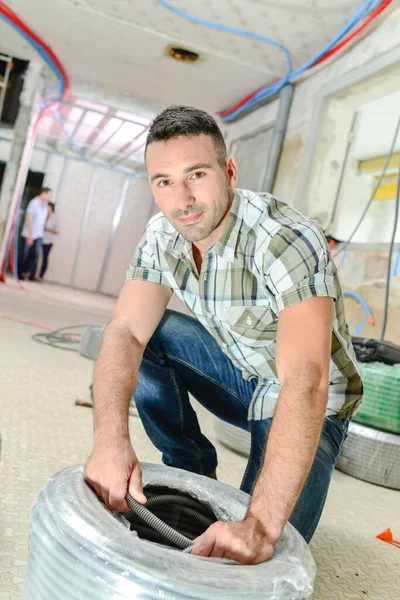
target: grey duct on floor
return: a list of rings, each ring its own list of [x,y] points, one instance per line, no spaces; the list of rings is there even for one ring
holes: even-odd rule
[[[78,466],[65,469],[51,478],[39,495],[31,514],[27,576],[23,600],[149,600],[162,598],[166,600],[304,600],[312,597],[315,567],[310,551],[300,534],[288,523],[285,528],[272,559],[259,565],[244,565],[217,558],[201,558],[152,542],[137,538],[137,534],[129,529],[127,520],[118,513],[110,513],[83,480],[83,466]],[[237,521],[243,519],[250,499],[248,495],[223,483],[166,466],[142,463],[144,487],[157,486],[187,494],[202,501],[209,507],[220,521]]]
[[[105,325],[98,324],[100,325],[92,325],[88,326],[82,336],[79,351],[80,354],[85,357],[95,361],[97,358],[101,346],[103,334],[105,329]]]

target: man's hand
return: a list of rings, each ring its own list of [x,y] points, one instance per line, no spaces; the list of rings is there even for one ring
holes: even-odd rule
[[[26,241],[27,241],[27,245],[30,247],[32,246],[34,242],[33,237],[29,236]]]
[[[195,539],[192,554],[194,555],[208,557],[222,557],[246,564],[257,564],[266,561],[272,557],[274,550],[275,542],[271,542],[264,527],[257,518],[247,517],[243,522],[216,522],[207,529],[205,533]]]
[[[123,437],[119,439],[107,440],[96,440],[91,454],[85,467],[85,480],[96,492],[110,510],[118,510],[125,513],[130,510],[125,500],[127,492],[138,502],[143,504],[147,501],[143,493],[142,482],[142,473],[140,465],[129,438]]]

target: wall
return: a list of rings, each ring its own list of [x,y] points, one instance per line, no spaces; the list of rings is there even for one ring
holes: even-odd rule
[[[273,192],[280,199],[306,213],[309,211],[308,199],[302,175],[306,170],[306,163],[308,159],[306,149],[311,140],[312,126],[318,100],[325,87],[345,74],[366,64],[374,58],[392,49],[399,44],[400,34],[400,10],[398,7],[379,23],[379,27],[372,31],[367,36],[337,58],[308,72],[302,81],[297,80],[282,153]],[[226,136],[229,141],[246,133],[248,134],[265,124],[270,123],[276,113],[278,101],[275,101],[259,109],[236,123],[224,125]],[[324,187],[322,182],[321,190],[327,191]],[[343,115],[344,120],[349,117]],[[334,136],[335,132],[330,132]]]
[[[365,81],[357,90],[339,92],[330,103],[322,127],[316,116],[319,102],[329,89],[346,77],[351,78],[381,59],[396,53],[400,47],[400,9],[396,8],[382,21],[377,28],[346,52],[325,66],[318,67],[295,85],[294,96],[273,193],[280,199],[311,216],[326,214],[328,219],[333,208],[339,180],[343,167],[343,180],[337,206],[334,231],[345,239],[360,215],[371,192],[372,176],[359,177],[355,167],[359,160],[387,154],[399,113],[400,67],[395,64],[379,79]],[[351,247],[343,264],[340,255],[337,260],[342,287],[359,292],[369,304],[376,321],[375,327],[367,323],[362,330],[362,335],[379,338],[382,323],[384,292],[388,256],[384,249],[368,251],[363,248]],[[393,200],[375,201],[369,214],[355,241],[387,242],[393,223]],[[277,99],[233,124],[223,124],[228,142],[243,135],[250,135],[263,126],[273,123],[278,107]],[[400,345],[400,322],[397,315],[400,305],[400,272],[391,282],[390,307],[386,338]],[[350,298],[345,298],[346,316],[352,330],[360,323],[364,313],[358,303]],[[346,160],[346,150],[355,112],[359,113],[355,124],[354,139]],[[400,242],[400,223],[397,239]],[[400,147],[400,138],[396,147]]]
[[[385,95],[385,85],[383,81],[378,87],[383,96],[359,106],[354,113],[353,135],[349,139],[349,145],[340,183],[336,189],[337,204],[329,230],[332,235],[339,239],[348,239],[351,235],[376,187],[382,171],[382,167],[366,172],[360,169],[359,161],[385,156],[389,153],[400,116],[400,92],[396,91]],[[388,243],[391,239],[395,206],[395,186],[393,186],[393,192],[389,198],[374,200],[353,239],[354,243]],[[400,87],[400,66],[385,77],[391,88],[396,80],[395,74]],[[313,185],[310,189],[314,197],[310,197],[310,204],[314,201],[316,212],[320,201],[317,187]],[[391,173],[395,182],[398,168],[392,167],[386,170],[387,175]],[[398,133],[393,152],[400,150],[400,136]],[[400,226],[395,240],[400,242]]]
[[[232,124],[220,122],[229,154],[233,155],[237,161],[238,173],[237,187],[245,189],[249,189],[253,191],[264,191],[263,184],[267,166],[270,147],[273,136],[273,129],[279,106],[279,98],[262,108],[257,110]]]
[[[135,248],[143,233],[145,225],[151,214],[155,212],[153,200],[147,180],[137,178],[127,173],[96,165],[52,152],[34,149],[30,169],[45,172],[44,185],[51,187],[55,193],[55,200],[60,232],[54,244],[46,277],[47,281],[91,291],[114,295],[118,295]],[[11,141],[0,139],[0,160],[7,161],[11,146]]]
[[[370,251],[361,247],[347,250],[345,261],[342,263],[339,256],[337,262],[343,289],[356,291],[367,302],[375,321],[375,325],[365,322],[360,335],[364,337],[380,338],[383,320],[383,311],[385,295],[385,284],[387,272],[388,260],[387,252]],[[399,317],[400,303],[400,271],[393,277],[393,267],[390,284],[389,305],[385,339],[400,345],[400,321]],[[346,317],[349,324],[351,333],[355,334],[355,329],[361,322],[365,314],[359,302],[350,297],[345,297],[345,303]],[[394,253],[391,265],[394,265],[397,257]]]
[[[126,271],[135,248],[141,236],[152,207],[152,197],[146,181],[137,179],[130,175],[69,158],[67,163],[62,157],[54,156],[46,173],[45,182],[55,190],[57,211],[61,231],[52,251],[47,280],[87,290],[117,295],[123,283]]]

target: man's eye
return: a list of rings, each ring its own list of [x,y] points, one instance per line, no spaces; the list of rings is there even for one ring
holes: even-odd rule
[[[171,183],[167,180],[161,180],[158,184],[159,187],[166,187]]]
[[[205,173],[203,172],[197,172],[193,174],[191,178],[194,179],[198,179],[204,177]]]

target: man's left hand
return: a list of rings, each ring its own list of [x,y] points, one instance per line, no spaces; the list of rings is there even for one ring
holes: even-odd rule
[[[270,541],[264,527],[257,519],[247,517],[243,522],[217,522],[210,526],[205,533],[195,539],[192,551],[193,555],[208,557],[222,557],[246,564],[257,564],[266,561],[272,557],[275,544]]]

